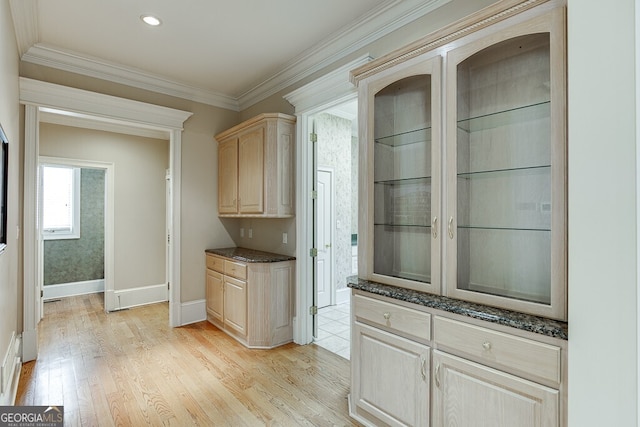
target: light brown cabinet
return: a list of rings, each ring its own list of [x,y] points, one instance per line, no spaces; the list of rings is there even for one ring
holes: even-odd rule
[[[295,118],[284,114],[262,114],[215,136],[218,143],[218,214],[222,217],[264,217],[285,218],[294,216],[294,186]]]
[[[566,321],[567,246],[566,241],[566,88],[565,9],[562,1],[530,2],[522,9],[516,0],[496,3],[465,22],[443,29],[424,41],[352,71],[359,88],[360,134],[359,242],[359,276],[370,280]]]
[[[556,427],[566,425],[567,341],[466,317],[439,310],[355,290],[352,295],[352,379],[350,401],[350,414],[365,425],[418,426],[515,426]]]
[[[293,306],[295,261],[263,262],[257,263],[237,261],[233,259],[206,253],[206,300],[207,320],[246,346],[253,348],[271,348],[292,341],[293,337]]]

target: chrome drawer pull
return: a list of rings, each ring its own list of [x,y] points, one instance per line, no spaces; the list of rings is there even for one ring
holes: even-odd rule
[[[488,351],[492,348],[492,344],[488,341],[485,341],[482,345],[482,346],[484,349],[484,350]]]
[[[384,312],[386,313],[383,313],[383,316],[385,320],[389,320],[391,316],[392,315],[388,312]]]

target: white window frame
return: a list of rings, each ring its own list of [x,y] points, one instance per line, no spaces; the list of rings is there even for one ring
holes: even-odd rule
[[[81,168],[67,165],[47,164],[42,164],[40,174],[41,184],[41,188],[44,188],[44,174],[43,172],[45,167],[53,167],[69,169],[73,170],[72,199],[72,224],[70,230],[62,229],[48,229],[42,228],[42,236],[44,240],[80,239],[80,194]]]

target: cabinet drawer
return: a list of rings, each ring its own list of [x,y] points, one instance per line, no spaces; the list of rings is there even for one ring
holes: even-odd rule
[[[358,295],[354,295],[354,308],[355,316],[370,323],[388,328],[403,335],[408,335],[421,340],[430,340],[431,336],[430,331],[431,319],[431,315],[420,311],[378,300]]]
[[[232,261],[224,259],[224,274],[232,276],[244,280],[246,280],[247,275],[245,270],[247,269],[246,264]]]
[[[435,316],[434,321],[434,340],[437,345],[446,347],[448,351],[472,358],[476,360],[509,369],[518,373],[540,378],[557,383],[561,380],[560,366],[561,362],[561,348],[556,346],[496,331],[470,324],[446,318]]]
[[[211,255],[207,255],[206,258],[206,268],[214,270],[223,273],[224,271],[224,260],[221,258]]]

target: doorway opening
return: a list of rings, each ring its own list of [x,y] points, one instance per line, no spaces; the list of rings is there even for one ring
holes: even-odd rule
[[[41,264],[42,302],[56,302],[71,296],[94,294],[100,294],[101,298],[96,299],[104,306],[106,252],[104,243],[112,238],[107,235],[108,204],[107,196],[107,175],[110,169],[101,164],[81,163],[75,161],[41,157],[39,169],[40,183],[39,205],[41,209],[41,248],[42,260]]]
[[[310,125],[315,135],[314,166],[315,199],[314,208],[314,246],[317,250],[315,266],[315,304],[318,309],[314,324],[314,342],[319,345],[345,358],[350,359],[350,289],[346,287],[347,277],[357,274],[357,227],[358,205],[357,201],[358,173],[357,100],[352,100],[319,112],[310,117]]]

